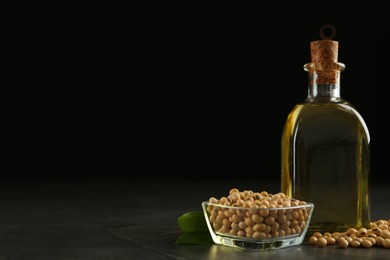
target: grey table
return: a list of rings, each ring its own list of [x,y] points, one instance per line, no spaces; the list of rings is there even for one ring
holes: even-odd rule
[[[304,243],[298,246],[268,251],[244,250],[217,245],[174,245],[180,233],[176,218],[187,212],[201,209],[200,204],[211,196],[219,197],[225,195],[231,188],[236,187],[240,189],[263,190],[273,193],[280,191],[278,182],[246,181],[205,182],[197,181],[154,181],[150,181],[111,181],[77,182],[73,181],[51,182],[4,182],[0,184],[0,259],[85,259],[217,259],[390,259],[390,250],[382,248],[354,248],[340,249],[335,246],[320,248]],[[390,210],[388,204],[390,197],[389,182],[372,183],[372,219],[390,219]]]

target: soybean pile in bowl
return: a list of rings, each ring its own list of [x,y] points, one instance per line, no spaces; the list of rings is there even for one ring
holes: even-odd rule
[[[228,196],[219,198],[212,197],[207,201],[202,202],[202,207],[209,230],[213,240],[217,244],[240,248],[247,248],[264,250],[281,248],[298,245],[302,243],[306,234],[314,208],[314,204],[287,197],[284,193],[271,194],[265,191],[260,192],[256,192],[249,190],[240,191],[234,188],[229,191]]]

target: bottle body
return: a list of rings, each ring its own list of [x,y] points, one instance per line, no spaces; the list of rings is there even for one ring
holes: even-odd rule
[[[339,98],[335,99],[322,97],[317,99],[308,99],[304,102],[296,105],[289,114],[282,133],[281,148],[282,191],[293,198],[313,202],[315,206],[309,229],[313,231],[327,232],[344,231],[350,227],[368,226],[370,219],[369,173],[370,169],[370,138],[368,129],[363,119],[354,107],[349,103]]]

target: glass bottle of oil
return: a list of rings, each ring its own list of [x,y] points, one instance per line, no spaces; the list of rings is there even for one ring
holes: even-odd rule
[[[349,102],[340,97],[340,72],[344,70],[344,64],[338,62],[338,42],[325,37],[321,40],[310,42],[311,56],[311,62],[304,65],[304,70],[308,72],[308,93],[307,98],[295,106],[289,114],[282,133],[281,144],[281,190],[289,196],[314,203],[315,207],[309,228],[309,234],[316,231],[323,232],[345,231],[349,227],[368,227],[370,220],[370,193],[369,189],[370,159],[370,138],[368,129],[361,115]]]

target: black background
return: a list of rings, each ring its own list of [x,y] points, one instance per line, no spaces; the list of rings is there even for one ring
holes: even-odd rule
[[[388,80],[389,66],[385,56],[388,50],[387,2],[362,1],[343,7],[334,2],[315,2],[278,1],[249,3],[245,1],[230,3],[223,1],[169,1],[163,3],[70,5],[51,4],[27,6],[19,19],[22,37],[19,51],[23,54],[22,65],[26,72],[19,75],[25,80],[25,97],[16,108],[18,143],[8,152],[14,160],[12,169],[1,175],[6,179],[86,179],[203,179],[280,179],[280,139],[283,125],[290,110],[307,96],[307,75],[302,66],[310,60],[308,42],[319,39],[319,28],[326,23],[333,24],[337,31],[335,40],[339,41],[339,61],[347,65],[341,76],[341,96],[355,106],[366,122],[371,135],[372,163],[371,179],[378,180],[387,178],[388,166],[384,164],[388,157],[389,137],[384,125],[388,123]]]

